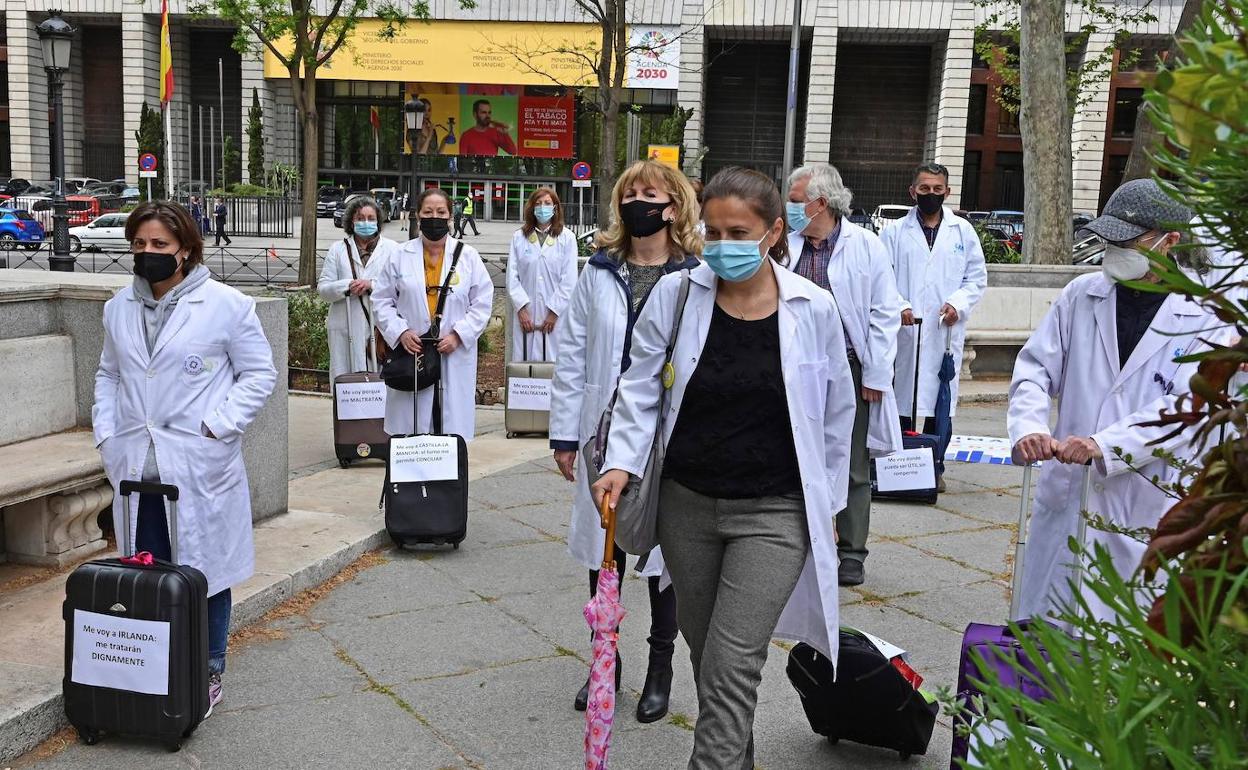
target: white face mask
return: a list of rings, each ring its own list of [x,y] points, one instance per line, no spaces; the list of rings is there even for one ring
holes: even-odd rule
[[[1102,257],[1102,271],[1109,280],[1118,282],[1138,280],[1148,273],[1150,264],[1148,255],[1137,248],[1129,248],[1110,243],[1106,247]],[[1149,251],[1155,251],[1159,245],[1165,241],[1167,236],[1163,235],[1149,246]]]

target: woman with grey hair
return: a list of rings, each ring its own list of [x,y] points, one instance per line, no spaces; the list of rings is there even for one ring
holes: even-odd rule
[[[398,250],[398,243],[380,235],[381,220],[379,203],[370,196],[361,195],[351,199],[346,205],[343,218],[344,239],[329,248],[318,284],[318,292],[330,305],[327,328],[330,353],[330,377],[377,367],[377,362],[372,361],[372,349],[368,342],[372,334],[373,322],[369,298],[374,282],[392,253]]]

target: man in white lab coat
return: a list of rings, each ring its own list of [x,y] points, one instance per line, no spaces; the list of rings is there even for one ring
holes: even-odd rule
[[[899,291],[904,301],[896,361],[897,404],[906,428],[929,433],[935,432],[933,416],[940,383],[938,375],[946,349],[953,353],[956,373],[960,368],[968,318],[987,286],[987,273],[982,246],[973,225],[942,204],[950,193],[948,169],[934,162],[917,168],[909,192],[916,205],[906,216],[892,223],[880,235],[890,254]],[[951,381],[951,418],[956,412],[958,397],[958,378]],[[942,458],[937,458],[937,487],[944,492]],[[916,346],[921,334],[922,340],[915,387]],[[928,418],[923,426],[911,425],[919,417]]]
[[[1176,363],[1176,359],[1202,349],[1201,337],[1224,336],[1215,317],[1181,295],[1145,292],[1122,285],[1121,281],[1152,280],[1148,251],[1166,253],[1180,239],[1176,229],[1191,220],[1187,208],[1168,197],[1152,179],[1129,181],[1111,196],[1101,216],[1085,227],[1108,241],[1101,272],[1084,275],[1069,283],[1018,355],[1011,386],[1007,422],[1015,463],[1057,460],[1043,465],[1035,495],[1027,557],[1024,561],[1018,619],[1039,616],[1062,607],[1070,599],[1071,555],[1066,542],[1078,532],[1082,465],[1092,462],[1088,511],[1121,528],[1153,528],[1173,501],[1157,487],[1175,482],[1178,472],[1152,453],[1159,447],[1187,460],[1193,455],[1188,431],[1153,445],[1171,429],[1138,427],[1173,406],[1196,370],[1196,363]],[[1107,547],[1117,569],[1124,577],[1135,573],[1146,546],[1131,537],[1088,527],[1086,545]],[[1112,615],[1090,591],[1083,594],[1097,618]],[[1050,432],[1051,399],[1057,398],[1056,428]]]
[[[841,318],[857,400],[857,413],[851,438],[849,491],[846,508],[837,514],[839,581],[841,585],[858,585],[864,582],[871,500],[869,456],[889,453],[902,449],[897,407],[893,390],[894,362],[902,305],[886,250],[876,235],[845,219],[852,197],[834,166],[819,162],[796,169],[788,179],[789,268],[833,295]]]

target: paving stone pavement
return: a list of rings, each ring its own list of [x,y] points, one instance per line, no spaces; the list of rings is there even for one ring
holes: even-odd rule
[[[572,697],[586,677],[589,635],[580,610],[588,597],[585,573],[564,552],[571,491],[548,459],[522,463],[472,483],[469,533],[460,550],[381,551],[363,568],[314,603],[305,602],[248,630],[229,655],[225,702],[177,755],[134,741],[107,739],[94,748],[75,743],[44,759],[21,759],[14,768],[352,768],[573,768],[581,765],[583,717],[571,709]],[[1006,612],[1011,540],[1020,473],[1009,467],[950,464],[949,489],[936,507],[876,504],[865,586],[842,591],[842,620],[909,649],[912,663],[932,689],[954,684],[961,630],[969,620],[1002,620]],[[632,716],[644,678],[649,611],[643,582],[630,575],[622,598],[630,613],[620,630],[624,669],[611,760],[615,768],[682,768],[688,757],[697,711],[686,647],[679,641],[671,714],[658,724],[639,725]],[[950,720],[942,715],[927,755],[901,763],[894,753],[845,743],[833,747],[808,729],[797,697],[784,676],[785,643],[774,643],[765,667],[756,720],[757,765],[762,768],[947,768]],[[969,407],[961,410],[954,424],[958,433],[1001,435],[1005,426],[1000,407]]]

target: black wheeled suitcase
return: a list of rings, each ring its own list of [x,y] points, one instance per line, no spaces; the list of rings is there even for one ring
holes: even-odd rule
[[[800,643],[790,651],[785,673],[798,693],[812,730],[835,744],[841,739],[897,751],[902,759],[925,754],[933,731],[939,706],[935,699],[919,687],[922,680],[900,657],[888,658],[866,637],[853,629],[842,628],[836,676],[829,660],[811,646]]]
[[[175,752],[205,717],[209,703],[208,680],[207,579],[197,568],[178,565],[177,526],[178,490],[175,486],[122,481],[119,490],[125,501],[125,533],[121,533],[123,558],[91,561],[76,568],[67,579],[63,613],[65,632],[64,706],[67,719],[87,744],[95,744],[102,734],[119,734],[156,740]],[[153,559],[147,554],[134,555],[130,535],[129,497],[133,493],[162,495],[168,499],[172,563]]]
[[[917,400],[921,344],[922,318],[915,318],[916,329],[915,376],[913,385],[911,425],[915,430],[903,431],[902,438],[902,450],[924,449],[931,452],[933,473],[938,466],[940,446],[939,436],[918,432],[919,424],[917,420]],[[934,505],[938,499],[938,490],[934,485],[930,487],[925,486],[909,489],[900,489],[881,491],[878,487],[876,468],[876,462],[872,458],[870,471],[873,499],[920,503]]]
[[[335,453],[341,467],[347,468],[352,461],[363,459],[377,459],[385,461],[388,454],[388,437],[384,429],[386,387],[379,371],[369,370],[366,359],[366,371],[342,374],[333,381],[334,397],[333,422]],[[348,350],[354,353],[350,307],[347,320]],[[369,323],[372,361],[378,361],[376,338]],[[365,317],[370,317],[365,306]]]
[[[468,512],[468,458],[466,442],[462,436],[442,434],[441,395],[441,379],[436,382],[432,410],[433,432],[425,434],[418,433],[417,391],[413,391],[413,427],[417,429],[411,436],[390,436],[389,458],[382,496],[382,503],[386,529],[397,547],[419,544],[450,545],[457,549],[466,536]]]

